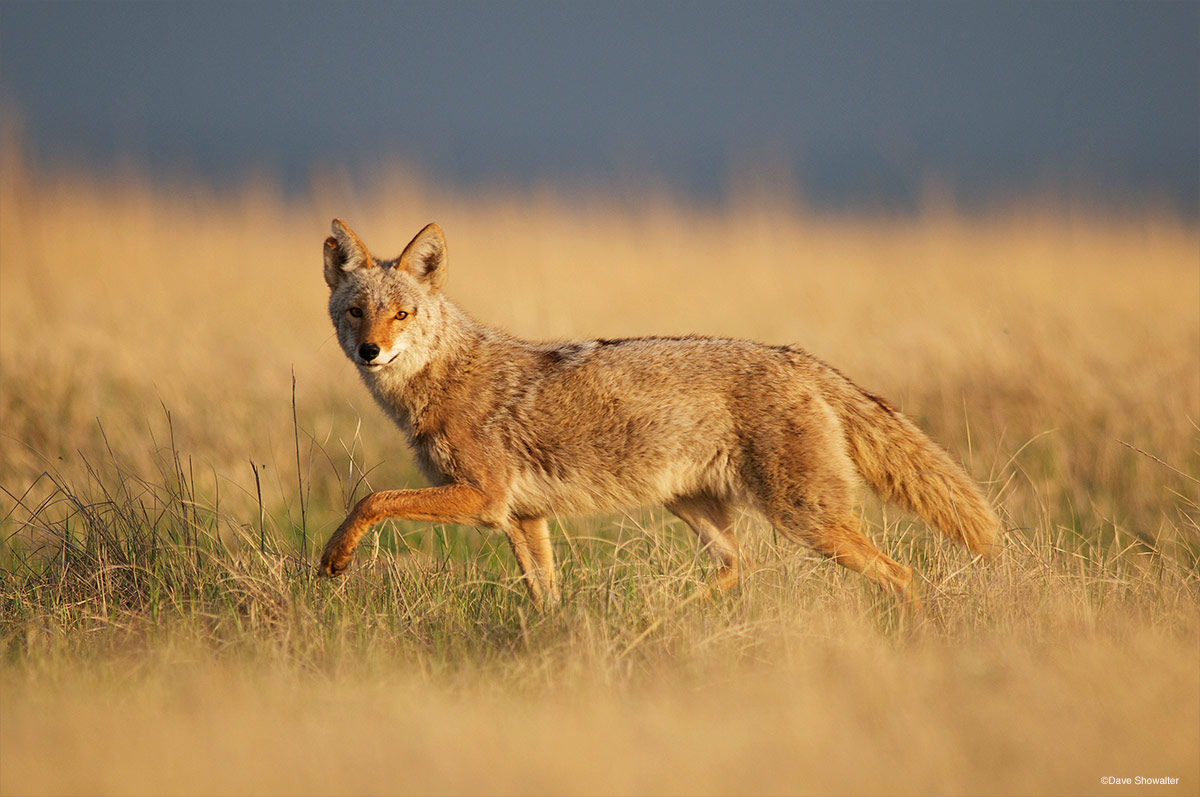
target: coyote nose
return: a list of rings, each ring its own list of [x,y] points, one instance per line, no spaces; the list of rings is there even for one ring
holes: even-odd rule
[[[361,359],[367,362],[374,360],[378,356],[380,349],[377,344],[368,342],[360,345],[358,349],[358,353]]]

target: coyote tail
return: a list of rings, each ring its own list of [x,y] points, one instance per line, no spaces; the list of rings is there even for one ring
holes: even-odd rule
[[[864,390],[843,377],[845,382],[834,391],[833,403],[843,426],[850,456],[869,485],[883,498],[913,512],[948,536],[981,555],[990,557],[996,552],[994,541],[999,528],[998,518],[979,487],[950,455],[922,432],[915,424],[884,400]]]

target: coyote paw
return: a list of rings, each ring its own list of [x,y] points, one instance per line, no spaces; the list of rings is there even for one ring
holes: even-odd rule
[[[352,557],[347,555],[339,551],[334,551],[326,550],[322,556],[318,568],[319,575],[327,577],[337,577],[344,573],[348,567]]]

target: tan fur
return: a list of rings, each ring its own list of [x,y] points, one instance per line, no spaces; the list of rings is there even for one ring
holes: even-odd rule
[[[325,278],[331,290],[329,309],[340,344],[381,406],[404,431],[432,488],[377,492],[361,500],[325,545],[320,572],[334,576],[347,569],[360,538],[371,526],[389,517],[498,528],[507,535],[535,606],[558,599],[546,517],[660,503],[686,522],[718,560],[717,588],[738,584],[738,546],[731,529],[733,508],[755,507],[781,532],[914,602],[912,570],[879,552],[859,527],[853,507],[857,473],[878,491],[981,555],[991,554],[999,522],[977,486],[949,456],[892,406],[858,387],[841,373],[797,347],[698,337],[529,343],[474,322],[441,294],[447,270],[445,239],[437,225],[426,226],[394,261],[375,259],[339,219],[325,243]]]

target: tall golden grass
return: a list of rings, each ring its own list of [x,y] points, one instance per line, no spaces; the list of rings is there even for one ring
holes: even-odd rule
[[[1034,200],[974,215],[934,206],[915,216],[826,216],[769,194],[700,207],[654,191],[626,199],[553,190],[456,192],[396,166],[366,184],[331,172],[301,197],[284,196],[268,179],[220,192],[193,181],[34,170],[13,144],[2,150],[0,190],[0,600],[0,793],[1132,793],[1195,794],[1200,788],[1200,651],[1196,426],[1200,403],[1200,234],[1195,221],[1152,209],[1119,214]],[[740,596],[687,603],[708,569],[681,525],[657,509],[560,523],[556,543],[566,587],[564,607],[543,619],[529,615],[503,541],[475,530],[386,525],[343,583],[314,582],[308,558],[363,489],[419,484],[400,436],[381,416],[332,339],[317,253],[333,216],[345,217],[373,248],[399,250],[426,221],[438,220],[449,237],[451,297],[475,317],[529,338],[704,333],[800,344],[901,406],[981,479],[1005,518],[1004,552],[994,565],[974,562],[905,516],[866,497],[865,520],[884,549],[921,569],[928,607],[919,618],[896,617],[885,597],[743,516],[737,524],[755,562]],[[1176,786],[1107,786],[1103,777],[1178,777]]]

